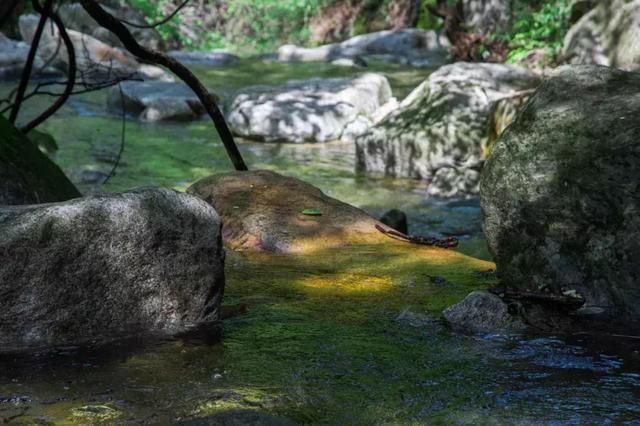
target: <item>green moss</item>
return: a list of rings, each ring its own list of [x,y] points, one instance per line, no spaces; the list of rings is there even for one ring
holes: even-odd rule
[[[451,336],[437,321],[442,309],[473,290],[493,283],[475,274],[494,265],[443,250],[407,246],[354,246],[300,256],[228,253],[225,305],[246,304],[247,311],[225,321],[225,335],[222,344],[208,346],[179,340],[137,350],[132,356],[104,360],[98,368],[69,367],[52,374],[33,375],[31,366],[27,380],[0,386],[0,395],[15,392],[37,396],[41,400],[61,398],[59,403],[33,405],[24,420],[45,416],[54,423],[72,422],[82,417],[84,424],[100,424],[106,415],[124,419],[144,419],[156,424],[250,411],[286,418],[298,423],[345,424],[397,423],[406,424],[447,424],[453,419],[474,418],[485,400],[486,378],[477,367],[484,356],[462,339]],[[406,310],[426,317],[425,324],[416,326],[397,319]],[[436,276],[446,278],[447,287],[433,283]],[[105,407],[109,409],[90,409],[86,407]]]
[[[85,405],[71,410],[72,414],[70,420],[74,424],[86,425],[89,424],[111,424],[123,414],[111,406],[105,405]]]
[[[442,309],[460,299],[470,291],[489,284],[477,279],[473,271],[486,269],[492,265],[457,255],[438,258],[439,251],[432,251],[427,262],[423,256],[410,257],[411,245],[404,249],[364,246],[328,251],[305,256],[240,255],[232,252],[229,261],[226,303],[246,303],[248,312],[227,322],[224,344],[227,364],[233,366],[234,372],[229,379],[254,389],[271,389],[282,396],[269,411],[302,422],[390,422],[417,419],[430,405],[430,392],[421,386],[425,382],[443,380],[454,371],[462,371],[470,367],[468,358],[445,351],[447,360],[443,363],[436,351],[448,338],[438,335],[438,327],[413,328],[395,320],[402,311],[408,310],[438,318]],[[457,407],[467,402],[472,389],[460,392],[438,389],[450,398],[447,404]],[[433,276],[443,276],[451,285],[448,289],[430,283]],[[407,406],[406,400],[409,396],[416,400]]]

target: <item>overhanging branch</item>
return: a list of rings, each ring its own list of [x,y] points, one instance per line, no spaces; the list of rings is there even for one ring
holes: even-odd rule
[[[81,0],[80,3],[90,16],[100,25],[115,34],[120,40],[126,49],[141,60],[163,66],[169,69],[194,91],[215,125],[228,155],[236,170],[247,170],[247,167],[239,151],[222,113],[216,103],[214,98],[190,70],[174,59],[160,52],[145,48],[138,43],[123,23],[107,12],[94,0]]]
[[[71,95],[75,84],[76,74],[76,65],[75,50],[72,42],[59,16],[52,10],[46,7],[42,8],[37,0],[33,0],[34,9],[42,15],[52,20],[58,29],[59,36],[62,40],[66,48],[68,57],[68,65],[67,80],[64,91],[60,95],[53,104],[37,117],[20,129],[25,134],[39,125],[61,108]]]

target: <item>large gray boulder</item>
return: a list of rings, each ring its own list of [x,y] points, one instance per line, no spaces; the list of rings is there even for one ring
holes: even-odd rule
[[[85,80],[103,80],[116,77],[137,77],[146,79],[167,80],[173,79],[159,67],[139,63],[132,54],[119,48],[109,45],[90,35],[69,29],[67,31],[74,48],[77,68]],[[42,35],[38,49],[38,53],[41,59],[46,62],[51,62],[52,66],[64,72],[68,72],[68,53],[56,27],[48,23]],[[19,20],[19,29],[25,42],[30,43],[33,39],[39,20],[39,15],[22,15]]]
[[[15,128],[7,119],[0,115],[0,205],[10,205],[29,204],[62,201],[77,197],[81,195],[58,166],[43,154],[36,144]],[[29,135],[32,139],[36,139],[32,131]]]
[[[359,35],[339,43],[334,43],[312,48],[306,48],[291,44],[281,46],[277,52],[277,60],[282,61],[295,61],[310,62],[319,61],[332,62],[339,58],[354,58],[372,55],[379,55],[384,59],[416,66],[437,66],[446,62],[450,45],[445,37],[432,30],[405,29],[396,31],[383,31]]]
[[[487,136],[487,123],[492,104],[499,100],[538,85],[540,81],[536,75],[526,69],[510,65],[481,63],[457,63],[440,68],[401,102],[400,107],[356,139],[357,169],[374,174],[422,179],[428,183],[430,195],[446,197],[477,195],[480,172],[483,162],[483,141]]]
[[[637,70],[640,66],[640,0],[611,0],[609,1],[600,1],[595,8],[581,18],[567,33],[564,40],[563,55],[570,64],[593,64],[610,66],[626,70]]]
[[[242,89],[233,97],[227,117],[230,127],[235,134],[250,139],[269,141],[302,142],[324,142],[343,138],[350,140],[380,119],[386,113],[396,105],[388,81],[384,76],[376,74],[365,74],[355,78],[314,79],[294,81],[278,86],[255,86]]]
[[[217,320],[224,285],[223,264],[224,254],[221,241],[220,222],[215,210],[198,198],[169,190],[146,188],[119,194],[106,194],[50,204],[0,207],[0,350],[15,350],[33,347],[101,342],[143,334],[172,334],[187,331],[192,327]]]
[[[10,39],[0,32],[0,80],[6,79],[19,78],[21,74],[28,55],[29,47],[26,43]],[[34,64],[34,68],[40,68],[43,64],[42,60],[38,57]]]
[[[484,230],[501,279],[509,291],[532,300],[548,300],[557,305],[578,305],[584,300],[584,308],[623,318],[640,319],[640,215],[640,192],[637,178],[640,174],[640,124],[637,119],[640,113],[640,73],[630,73],[599,66],[565,66],[556,70],[538,90],[515,121],[505,131],[493,149],[484,168],[481,183],[481,200]]]
[[[156,81],[126,81],[109,89],[107,99],[108,108],[115,112],[120,112],[124,101],[125,111],[137,115],[140,120],[146,122],[153,122],[171,120],[191,120],[199,118],[206,111],[195,94],[185,83]]]
[[[20,78],[27,58],[30,46],[21,41],[13,40],[0,33],[0,80],[16,79]],[[45,64],[39,56],[36,56],[34,62],[32,70],[32,76],[36,74],[40,77],[47,76],[59,76],[60,72],[51,67],[44,67]]]

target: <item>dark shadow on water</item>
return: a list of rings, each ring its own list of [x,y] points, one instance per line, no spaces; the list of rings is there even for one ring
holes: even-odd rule
[[[102,344],[96,345],[59,346],[48,348],[34,349],[26,351],[0,352],[0,383],[10,383],[14,377],[48,374],[60,369],[95,368],[123,362],[133,356],[161,350],[163,346],[174,344],[186,347],[201,346],[212,346],[222,342],[223,327],[221,322],[211,322],[199,325],[189,330],[173,336],[161,335],[148,335],[125,338]],[[0,403],[4,396],[0,395]]]

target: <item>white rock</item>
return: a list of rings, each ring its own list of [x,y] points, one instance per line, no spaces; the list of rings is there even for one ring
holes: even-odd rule
[[[446,59],[450,45],[446,38],[431,30],[406,29],[398,31],[383,31],[355,36],[345,41],[312,48],[307,48],[290,44],[281,46],[277,52],[277,60],[282,61],[301,61],[305,62],[322,61],[330,62],[342,58],[364,57],[368,55],[375,55],[391,61],[411,63],[436,65],[443,64]]]
[[[322,142],[340,139],[349,125],[353,124],[345,137],[352,138],[358,129],[362,130],[365,122],[375,123],[375,118],[389,101],[393,100],[389,84],[384,76],[376,74],[365,74],[355,78],[314,79],[295,81],[279,86],[258,86],[242,89],[233,98],[227,118],[232,131],[240,136],[252,139],[269,141],[304,142]]]
[[[441,67],[413,91],[377,124],[356,139],[357,168],[370,173],[424,179],[429,183],[429,194],[445,197],[477,195],[480,171],[483,161],[483,142],[488,132],[487,123],[492,104],[506,95],[537,86],[540,81],[538,76],[523,68],[509,65],[481,63],[458,63]]]

